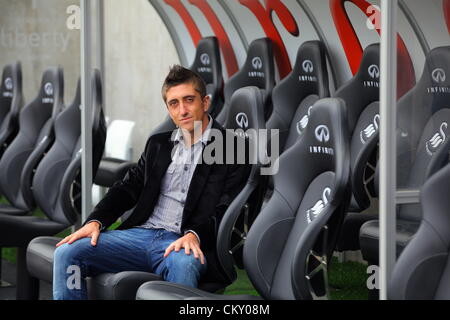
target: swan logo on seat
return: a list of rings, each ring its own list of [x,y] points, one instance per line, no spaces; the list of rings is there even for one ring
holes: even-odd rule
[[[47,96],[52,96],[54,92],[52,83],[48,82],[44,84],[44,91]],[[46,97],[42,99],[42,103],[53,103],[54,101],[55,100],[51,97]]]
[[[373,64],[374,65],[370,65],[368,69],[368,72],[371,78],[376,79],[378,79],[380,77],[380,73],[379,68],[377,65]]]
[[[2,95],[4,96],[2,97],[13,97],[13,96],[12,92],[10,92],[13,88],[13,82],[11,78],[9,77],[7,78],[6,78],[4,82],[5,88],[5,89],[9,91],[4,91]]]
[[[328,127],[324,125],[318,125],[320,126],[316,127],[315,132],[316,139],[320,142],[328,142],[330,138],[330,135]]]
[[[210,63],[210,58],[208,54],[207,53],[203,53],[202,55],[201,53],[200,60],[203,65],[209,65]]]
[[[360,132],[360,140],[362,144],[366,144],[369,139],[378,131],[379,126],[380,118],[379,114],[376,114],[373,119],[373,123],[370,123],[365,129]]]
[[[314,206],[306,211],[306,216],[308,224],[309,224],[315,219],[316,219],[319,214],[323,211],[325,207],[329,202],[329,198],[331,194],[331,188],[327,187],[323,190],[322,194],[322,198],[317,201]]]
[[[245,130],[246,128],[247,130],[248,126],[249,123],[247,115],[245,113],[241,112],[236,115],[236,122],[239,127]]]
[[[259,57],[254,57],[251,61],[252,66],[254,70],[261,70],[263,66],[262,59]],[[265,76],[264,72],[260,71],[249,71],[248,74],[249,77],[263,77]]]
[[[312,73],[314,69],[312,61],[308,60],[304,60],[306,61],[303,61],[302,66],[303,70],[307,73]]]
[[[446,130],[448,126],[447,122],[442,122],[439,128],[439,132],[435,133],[427,142],[425,147],[428,154],[431,156],[434,154],[439,147],[446,139],[446,135],[444,130]]]
[[[437,68],[432,71],[432,78],[436,83],[440,83],[445,81],[446,79],[446,75],[445,71],[441,68]]]
[[[297,132],[300,136],[303,132],[303,131],[306,127],[308,123],[311,110],[313,106],[310,106],[308,109],[307,114],[305,115],[298,121],[296,126]]]

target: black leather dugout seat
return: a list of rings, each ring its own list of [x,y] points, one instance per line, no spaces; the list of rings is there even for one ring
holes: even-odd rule
[[[397,146],[397,189],[418,190],[431,175],[447,164],[450,150],[450,143],[448,127],[450,123],[450,93],[448,89],[450,82],[450,77],[438,77],[437,74],[450,74],[450,46],[435,48],[428,53],[421,78],[414,88],[413,88],[398,101],[397,130],[396,134]],[[418,229],[422,216],[420,204],[399,204],[397,208],[397,255],[399,255]],[[378,264],[379,256],[379,224],[378,219],[364,223],[360,230],[360,243],[363,256],[370,264]]]
[[[341,98],[346,102],[348,110],[348,126],[351,139],[350,145],[351,165],[352,198],[349,211],[346,215],[336,249],[340,251],[351,250],[359,250],[359,229],[364,222],[378,218],[378,213],[361,212],[370,207],[371,203],[370,196],[374,196],[373,187],[373,181],[377,157],[379,136],[378,132],[379,126],[379,79],[380,75],[379,62],[379,44],[372,44],[365,48],[358,71],[353,78],[339,88],[334,96]]]
[[[0,86],[0,159],[6,149],[17,134],[19,127],[19,112],[23,105],[24,101],[22,90],[22,78],[21,65],[18,61],[17,63],[5,66],[3,69]],[[1,278],[2,262],[0,258],[0,278]],[[0,257],[2,252],[0,247]],[[2,282],[0,279],[0,285]]]
[[[31,102],[24,107],[20,113],[20,129],[17,135],[4,153],[0,161],[0,193],[8,200],[9,204],[0,204],[0,214],[22,215],[27,213],[34,209],[35,205],[34,199],[31,188],[34,171],[41,160],[43,155],[47,151],[54,141],[54,135],[53,128],[55,119],[63,107],[63,93],[64,89],[63,78],[63,71],[59,66],[45,71],[43,75],[40,89],[37,97]]]
[[[21,64],[19,62],[5,66],[3,70],[0,86],[0,158],[13,139],[14,139],[19,129],[19,113],[24,104],[24,100],[22,90],[22,77]]]
[[[296,60],[291,72],[281,81],[275,87],[272,93],[273,111],[266,125],[268,130],[274,129],[279,130],[278,137],[271,135],[271,139],[278,139],[280,154],[293,145],[301,136],[308,123],[309,116],[313,104],[319,99],[329,97],[330,93],[329,88],[329,78],[327,68],[326,53],[326,49],[322,42],[314,40],[303,43],[299,48],[297,52]],[[273,187],[273,180],[271,175],[266,181],[267,189],[265,192],[265,198],[270,197]]]
[[[295,64],[291,72],[274,88],[272,93],[273,111],[266,125],[267,130],[278,129],[278,136],[268,131],[268,136],[272,141],[267,145],[268,153],[276,152],[281,154],[298,140],[307,125],[309,114],[313,104],[319,99],[329,96],[329,88],[325,46],[319,41],[307,41],[300,46],[298,50]],[[246,205],[245,210],[236,225],[232,242],[236,244],[233,251],[237,267],[243,268],[242,257],[242,246],[247,235],[248,230],[261,207],[273,192],[273,175],[254,177],[253,181],[256,185],[252,197]],[[269,150],[274,139],[278,139],[278,150]]]
[[[279,170],[274,178],[274,194],[256,219],[249,232],[244,247],[244,259],[245,269],[252,283],[263,299],[309,299],[326,294],[328,244],[327,235],[336,225],[345,211],[349,196],[349,157],[347,129],[344,102],[337,99],[323,99],[316,102],[310,113],[309,123],[299,141],[279,157]],[[163,299],[258,299],[259,297],[244,295],[233,296],[214,294],[168,282],[155,281],[145,283],[139,288],[136,299]]]
[[[216,119],[220,124],[224,125],[226,121],[229,107],[232,95],[237,89],[248,86],[254,86],[259,88],[263,92],[264,114],[265,120],[268,120],[272,112],[272,101],[271,97],[275,82],[275,73],[273,52],[272,43],[269,38],[260,38],[262,39],[257,39],[250,43],[246,59],[240,70],[231,77],[228,80],[225,84],[224,91],[225,104],[222,110],[218,115]]]
[[[17,278],[17,299],[34,299],[38,297],[38,284],[39,272],[47,260],[45,246],[40,242],[39,238],[34,240],[39,244],[35,247],[31,246],[27,254],[26,249],[30,241],[39,236],[52,236],[72,225],[79,219],[80,204],[80,194],[81,144],[80,85],[78,84],[76,96],[72,104],[61,112],[56,119],[54,126],[55,136],[55,142],[39,164],[33,179],[33,187],[32,191],[37,205],[47,217],[0,215],[0,242],[1,246],[18,247]],[[97,71],[92,81],[93,89],[93,122],[92,126],[93,134],[93,173],[95,173],[102,154],[106,137],[105,121],[101,107],[101,84],[99,75]],[[27,271],[27,262],[30,272]],[[44,239],[44,243],[48,240]]]
[[[419,228],[413,239],[407,244],[395,265],[389,285],[388,295],[390,300],[450,300],[450,288],[449,284],[450,274],[449,262],[450,252],[450,217],[449,213],[450,205],[450,198],[448,194],[450,187],[450,164],[440,170],[427,180],[421,190],[421,199],[422,215]]]

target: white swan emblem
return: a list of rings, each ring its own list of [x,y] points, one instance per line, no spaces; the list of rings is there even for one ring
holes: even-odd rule
[[[328,187],[323,190],[322,197],[322,199],[318,200],[313,207],[307,210],[306,213],[308,224],[312,222],[323,210],[328,203],[329,202],[329,198],[331,194],[331,189]]]
[[[426,144],[426,150],[429,155],[432,155],[435,150],[446,140],[446,135],[443,129],[447,129],[448,125],[445,121],[440,125],[439,130],[439,132],[435,133],[432,137]]]
[[[312,107],[311,105],[308,109],[307,114],[302,117],[297,123],[297,126],[296,126],[298,134],[301,135],[303,131],[306,127],[308,123],[310,114],[311,112]]]
[[[379,126],[380,118],[379,114],[376,114],[373,119],[373,123],[369,124],[365,129],[360,132],[360,139],[363,145],[364,144],[378,131]]]

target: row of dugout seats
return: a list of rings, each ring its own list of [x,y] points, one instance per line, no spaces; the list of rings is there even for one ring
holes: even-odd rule
[[[227,210],[217,230],[218,258],[231,283],[236,279],[235,265],[242,257],[239,248],[244,248],[243,264],[253,284],[263,298],[281,299],[309,299],[325,295],[327,291],[327,270],[333,250],[357,250],[377,252],[377,230],[367,237],[372,244],[366,245],[363,228],[371,227],[376,216],[363,211],[371,206],[371,198],[376,196],[374,180],[376,176],[379,115],[379,45],[374,43],[365,49],[359,69],[355,76],[336,91],[331,99],[323,99],[330,96],[325,47],[318,41],[305,42],[300,48],[291,74],[275,86],[271,45],[269,39],[259,39],[251,43],[244,67],[224,84],[225,97],[222,110],[215,109],[216,117],[228,128],[279,129],[281,142],[278,172],[273,177],[272,181],[260,173],[267,165],[262,158],[254,166],[247,184]],[[399,136],[408,140],[399,154],[409,162],[398,172],[415,181],[406,187],[417,188],[448,161],[449,147],[444,136],[432,138],[444,128],[442,120],[447,111],[445,90],[428,90],[433,86],[431,72],[437,68],[447,71],[450,47],[436,48],[429,53],[422,78],[412,90],[399,101],[399,127],[404,129]],[[103,299],[134,299],[137,295],[137,299],[162,298],[224,298],[216,294],[228,284],[200,283],[198,291],[163,282],[155,274],[129,271],[116,274],[102,274],[89,280],[90,298]],[[51,264],[56,238],[36,238],[28,248],[28,270],[34,277],[49,281],[53,278]],[[193,70],[208,70],[197,66],[207,60],[199,58],[205,53],[210,57],[216,57],[216,69],[211,68],[215,85],[210,85],[211,94],[221,94],[221,73],[217,42],[213,37],[199,43]],[[174,125],[167,121],[154,132],[170,129]],[[246,122],[236,116],[246,114]],[[265,77],[254,82],[256,74]],[[418,228],[421,219],[419,215],[415,222]],[[420,207],[415,205],[414,213],[420,212]]]
[[[326,64],[326,52],[324,46],[318,41],[307,42],[299,48],[295,65],[291,74],[272,91],[274,84],[273,58],[270,41],[266,39],[258,39],[250,45],[249,53],[243,68],[225,84],[225,89],[242,86],[233,93],[219,115],[223,114],[223,124],[229,129],[263,129],[268,127],[280,129],[283,151],[294,145],[305,132],[315,102],[322,98],[329,96],[328,75]],[[227,210],[218,230],[218,258],[231,283],[236,279],[235,264],[243,256],[237,254],[244,243],[244,238],[248,240],[247,229],[259,212],[262,205],[260,201],[265,192],[265,178],[259,173],[263,164],[260,160],[254,167],[247,184],[241,193]],[[91,298],[112,299],[133,299],[140,284],[150,280],[159,280],[158,276],[150,273],[134,272],[123,272],[116,274],[105,274],[89,279],[89,293]],[[330,210],[331,226],[326,242],[320,251],[325,250],[325,257],[321,257],[320,268],[325,265],[333,250],[346,204],[345,193],[340,190],[335,209]],[[42,238],[32,242],[28,250],[30,255],[39,250],[42,244],[52,248],[58,239]],[[342,166],[344,171],[338,170],[345,177],[340,177],[343,181],[336,183],[340,188],[348,189],[348,178],[344,174],[347,167],[348,150],[339,154],[344,158]],[[217,41],[210,38],[200,42],[196,57],[201,57],[205,52],[210,56],[214,56],[211,52],[202,50],[215,47],[201,45],[207,42],[214,43],[217,50]],[[223,289],[227,284],[200,283],[199,287],[213,293]],[[33,272],[40,279],[51,280],[51,265],[47,264],[47,272]],[[313,198],[321,199],[322,203],[330,203],[332,196],[324,188],[319,196]],[[327,102],[334,109],[344,108],[341,99]],[[255,66],[263,70],[263,77],[253,69],[256,56],[263,65]],[[304,298],[324,294],[324,288],[314,288],[319,292],[306,294]],[[237,119],[237,114],[246,114],[245,127]],[[287,268],[292,261],[291,253],[287,252],[286,265],[282,268]],[[293,232],[292,246],[303,231]],[[341,129],[347,127],[343,125],[333,131],[337,134],[347,136]],[[276,197],[277,184],[274,180],[272,184],[272,197]],[[318,224],[316,234],[329,222],[326,218],[322,224]],[[340,138],[341,143],[339,149],[346,149],[346,138]],[[347,123],[345,111],[338,111],[339,116]],[[241,224],[240,219],[245,220],[236,240],[236,231]],[[282,282],[288,281],[290,273],[285,273],[279,270],[284,274]],[[292,298],[299,295],[291,291],[285,297]],[[300,202],[301,198],[292,193],[293,200]],[[315,215],[318,211],[317,207],[308,214]],[[307,179],[302,184],[307,185],[312,181]],[[311,273],[314,263],[306,270]],[[284,185],[285,179],[280,179],[278,183]],[[313,156],[320,157],[323,153],[319,152]],[[334,165],[332,160],[325,167]],[[294,222],[296,211],[291,218]],[[296,161],[288,161],[296,166]],[[329,124],[326,130],[334,127]],[[290,187],[277,187],[284,189],[290,189]],[[269,81],[264,81],[266,74]],[[308,149],[303,146],[303,153]],[[322,147],[326,150],[335,148]],[[242,219],[242,212],[247,215]],[[334,210],[340,213],[333,215]],[[268,100],[272,106],[268,107]],[[40,261],[41,266],[46,264]],[[326,283],[321,280],[319,284]],[[156,131],[163,130],[159,127]],[[270,199],[266,205],[270,205]],[[317,134],[312,131],[311,135]]]
[[[28,274],[26,263],[26,249],[30,241],[39,236],[54,235],[79,222],[79,214],[81,207],[81,100],[80,80],[78,82],[75,98],[71,104],[66,107],[63,101],[64,80],[62,67],[51,67],[44,72],[38,94],[31,102],[23,106],[21,75],[20,63],[4,67],[1,92],[2,132],[10,132],[10,136],[4,138],[3,148],[0,160],[0,194],[8,201],[0,205],[0,247],[17,247],[17,299],[28,299],[39,283]],[[92,78],[92,89],[93,95],[91,128],[93,137],[92,162],[92,169],[95,176],[104,148],[106,136],[105,121],[102,108],[102,89],[99,71],[94,71]],[[36,208],[40,209],[45,219],[32,214]]]

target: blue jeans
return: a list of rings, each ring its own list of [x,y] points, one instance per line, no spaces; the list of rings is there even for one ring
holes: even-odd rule
[[[89,238],[83,238],[71,244],[64,244],[56,249],[54,257],[53,296],[55,300],[87,299],[86,282],[85,278],[108,272],[115,273],[123,271],[140,271],[156,273],[165,280],[197,288],[199,278],[206,270],[206,263],[202,265],[200,259],[196,259],[193,253],[186,255],[184,248],[178,252],[172,251],[165,259],[163,256],[166,249],[171,243],[179,238],[179,234],[160,229],[131,228],[133,229],[107,231],[101,233],[96,246],[92,246]]]

